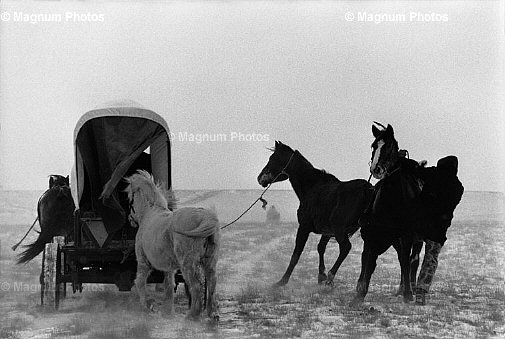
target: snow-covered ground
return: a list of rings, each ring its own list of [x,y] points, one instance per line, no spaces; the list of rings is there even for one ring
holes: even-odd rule
[[[399,265],[394,252],[391,248],[379,260],[365,304],[359,310],[348,307],[359,273],[362,241],[358,234],[352,238],[353,249],[337,274],[335,288],[317,285],[317,235],[312,235],[288,285],[279,289],[270,288],[284,273],[294,246],[297,200],[293,191],[271,191],[265,193],[265,199],[280,211],[282,224],[266,225],[266,212],[259,203],[237,223],[222,231],[222,245],[218,271],[218,289],[220,301],[221,321],[217,326],[211,326],[204,321],[199,324],[183,321],[187,306],[184,294],[178,290],[175,316],[168,318],[161,314],[146,314],[140,309],[135,292],[118,292],[114,286],[88,284],[82,294],[68,295],[57,313],[40,308],[39,286],[40,256],[24,266],[14,266],[14,254],[10,248],[24,233],[35,218],[37,201],[42,192],[0,192],[0,338],[41,338],[62,337],[85,338],[177,338],[214,337],[237,338],[262,337],[300,337],[304,338],[337,337],[353,337],[396,338],[411,337],[436,338],[505,337],[505,205],[503,194],[483,192],[467,192],[458,208],[440,259],[439,267],[427,306],[423,307],[403,303],[400,298],[392,296],[399,278]],[[233,191],[176,191],[180,206],[202,206],[216,209],[222,224],[233,220],[259,196],[261,190],[237,190]],[[325,266],[330,267],[338,254],[338,244],[329,242]],[[33,232],[26,241],[33,241],[37,235]],[[160,294],[152,289],[150,293],[160,298]]]

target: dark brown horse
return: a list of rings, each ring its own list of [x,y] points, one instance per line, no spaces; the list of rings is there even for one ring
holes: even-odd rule
[[[54,236],[71,236],[73,231],[73,215],[75,208],[69,185],[69,176],[50,175],[49,184],[49,188],[39,199],[37,207],[39,225],[41,230],[36,241],[28,245],[24,246],[25,250],[17,256],[17,264],[25,263],[31,260],[44,250],[45,244],[51,242]],[[151,170],[151,162],[150,155],[146,153],[141,153],[126,173],[126,175],[131,175],[139,169]],[[128,208],[128,202],[126,194],[122,192],[126,186],[126,182],[120,182],[117,190],[122,196],[122,201],[126,211]],[[17,244],[14,248],[13,249],[17,248]]]
[[[352,246],[349,238],[359,229],[358,220],[368,204],[372,193],[372,186],[365,180],[359,179],[345,182],[322,170],[317,169],[299,152],[280,142],[276,141],[275,146],[267,164],[258,176],[258,183],[264,187],[272,183],[289,180],[300,202],[297,213],[299,225],[296,237],[295,247],[288,268],[280,281],[275,284],[281,286],[287,284],[292,272],[298,261],[310,233],[323,234],[318,246],[319,260],[319,283],[326,280],[326,284],[332,284],[335,274],[350,251]],[[326,245],[331,237],[335,237],[339,245],[340,252],[337,260],[326,277],[324,261],[324,253]]]
[[[422,245],[417,239],[412,226],[415,221],[412,217],[417,198],[421,191],[421,186],[417,179],[420,166],[417,162],[401,156],[392,126],[383,127],[383,130],[372,125],[372,132],[375,139],[372,145],[372,153],[370,171],[375,178],[380,180],[375,187],[374,196],[364,218],[367,222],[361,222],[361,233],[364,243],[361,272],[356,289],[357,293],[351,304],[358,304],[363,301],[367,293],[371,277],[376,267],[376,261],[379,255],[383,254],[389,247],[394,246],[398,254],[401,268],[401,282],[399,291],[403,296],[405,302],[413,300],[411,281],[415,282],[415,277],[419,260],[419,255]]]
[[[54,236],[66,236],[70,234],[73,228],[73,221],[74,203],[71,194],[69,184],[69,176],[65,177],[60,175],[51,175],[49,181],[49,188],[40,198],[37,206],[38,218],[41,231],[36,241],[28,245],[24,246],[25,250],[17,257],[17,264],[25,263],[31,260],[44,250],[45,244],[51,242]]]

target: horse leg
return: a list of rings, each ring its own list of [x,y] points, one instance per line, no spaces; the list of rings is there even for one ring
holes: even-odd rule
[[[324,252],[325,254],[326,247],[328,243],[331,238],[331,236],[327,235],[322,235],[318,244],[317,249],[319,256],[319,267],[318,280],[318,284],[321,284],[327,280],[327,276],[325,273]]]
[[[333,285],[334,276],[335,276],[338,270],[342,263],[348,255],[352,247],[352,245],[348,237],[344,234],[337,237],[337,241],[339,244],[339,255],[336,262],[330,270],[328,274],[328,276],[326,284],[334,286]]]
[[[174,297],[174,270],[169,269],[166,273],[164,281],[166,298],[166,304],[165,311],[167,315],[172,315],[173,311]]]
[[[207,283],[207,312],[210,319],[214,321],[219,321],[219,315],[217,302],[215,293],[216,285],[216,279],[217,281],[215,267],[211,265],[204,268],[205,276]]]
[[[187,283],[186,282],[184,283],[185,293],[188,299],[188,305],[190,309],[192,301],[191,297],[191,294]]]
[[[401,264],[402,257],[401,256],[401,243],[399,238],[398,238],[393,241],[393,248],[396,250],[397,254],[398,260]],[[403,283],[404,279],[403,274],[403,270],[401,270],[400,284],[399,285],[397,291],[394,295],[397,296],[403,295],[405,288],[404,284]]]
[[[413,290],[415,290],[416,281],[416,277],[419,264],[419,255],[422,249],[423,242],[416,237],[413,237],[413,243],[411,253],[409,253],[410,279],[410,284]],[[404,281],[406,280],[404,276],[404,272],[405,271],[401,270],[400,284],[396,293],[394,294],[397,296],[404,295],[405,291],[405,285]],[[396,250],[399,262],[401,263],[402,259],[402,249],[400,237],[393,242],[393,246]]]
[[[301,224],[297,232],[295,244],[295,248],[292,255],[290,262],[286,271],[280,281],[273,285],[277,287],[283,286],[287,284],[292,273],[298,261],[303,250],[309,235],[309,232],[302,230]]]
[[[401,252],[400,256],[401,256],[400,264],[402,273],[402,283],[404,287],[403,294],[403,298],[404,302],[413,301],[413,296],[411,284],[410,267],[410,256],[412,249],[413,238],[411,234],[409,235],[405,235],[400,238]]]
[[[193,320],[198,320],[200,316],[202,309],[202,281],[201,272],[200,268],[198,264],[199,259],[195,258],[193,254],[189,254],[184,258],[183,263],[181,269],[185,280],[188,285],[191,297],[191,303],[190,310],[186,318]]]
[[[419,266],[420,258],[420,253],[424,244],[422,240],[416,237],[413,244],[412,248],[412,252],[410,258],[410,264],[411,272],[410,277],[411,285],[414,291],[416,290],[417,271]]]
[[[213,321],[219,321],[219,315],[217,299],[215,294],[217,277],[216,276],[216,268],[218,257],[218,236],[215,235],[207,239],[207,247],[205,253],[204,260],[202,261],[206,282],[206,286],[207,300],[206,305],[209,318]]]
[[[147,295],[146,288],[147,279],[150,274],[152,270],[148,264],[146,263],[137,255],[138,261],[137,271],[136,275],[135,284],[139,295],[140,301],[141,306],[145,308],[146,310],[151,311],[153,310],[151,302],[146,299]]]
[[[362,303],[368,291],[370,280],[373,273],[376,267],[376,261],[379,254],[372,247],[368,241],[365,241],[361,260],[361,270],[358,282],[356,288],[356,294],[351,302],[351,306],[356,306]]]
[[[356,288],[356,294],[350,304],[351,307],[359,305],[363,302],[368,290],[371,277],[376,267],[376,263],[378,256],[384,253],[393,243],[395,237],[387,234],[373,233],[369,235],[366,233],[362,232],[362,236],[364,241],[361,263],[362,265],[359,279]]]

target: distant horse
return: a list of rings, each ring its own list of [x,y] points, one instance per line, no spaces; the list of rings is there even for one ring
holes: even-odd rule
[[[264,187],[272,183],[289,180],[300,202],[297,213],[299,225],[296,237],[295,247],[288,268],[280,281],[275,284],[281,286],[287,284],[292,272],[298,261],[310,233],[322,234],[318,247],[319,259],[319,270],[318,281],[332,285],[335,274],[350,251],[352,246],[349,238],[359,229],[358,220],[368,204],[372,194],[372,186],[366,180],[358,179],[346,182],[340,180],[323,170],[316,169],[301,153],[280,142],[276,141],[275,146],[267,164],[258,176],[258,183]],[[325,248],[331,237],[335,237],[339,245],[340,252],[337,260],[326,276],[325,272],[324,257]]]
[[[17,264],[25,263],[31,260],[44,250],[45,244],[51,242],[54,236],[67,236],[73,231],[73,214],[75,208],[69,185],[69,176],[65,177],[60,175],[51,175],[49,181],[49,188],[40,198],[37,206],[38,218],[41,231],[36,241],[23,247],[27,248],[22,253],[18,255]],[[13,247],[14,251],[19,243]]]
[[[413,300],[411,281],[415,281],[415,276],[419,260],[419,253],[423,244],[416,240],[412,225],[414,221],[411,217],[416,197],[420,194],[421,186],[417,179],[416,172],[420,166],[416,161],[400,156],[399,152],[398,143],[395,139],[393,128],[389,125],[380,130],[373,124],[372,132],[375,139],[372,145],[372,153],[370,171],[375,178],[380,180],[376,185],[373,199],[367,213],[368,222],[362,224],[361,233],[364,243],[361,272],[356,289],[357,293],[351,304],[358,304],[363,301],[367,293],[371,277],[375,269],[378,256],[385,252],[390,246],[394,246],[398,253],[401,269],[401,283],[399,292],[403,293],[404,302]],[[409,257],[413,258],[412,263],[413,268],[412,277]]]
[[[138,264],[135,284],[138,290],[141,306],[151,310],[151,301],[146,301],[146,282],[150,273],[155,269],[166,272],[165,287],[167,302],[167,313],[172,314],[173,307],[174,275],[177,269],[181,269],[185,281],[189,288],[192,301],[188,318],[196,319],[200,316],[202,309],[202,297],[201,293],[203,282],[201,272],[202,270],[208,283],[207,303],[207,310],[209,317],[213,320],[219,319],[215,295],[216,279],[216,268],[220,239],[219,222],[215,214],[205,209],[197,208],[182,208],[171,212],[169,206],[175,203],[175,199],[172,195],[167,199],[161,188],[155,184],[153,177],[146,171],[140,170],[135,174],[125,179],[129,185],[125,188],[131,205],[129,218],[132,225],[137,225],[139,229],[136,236],[135,249]]]

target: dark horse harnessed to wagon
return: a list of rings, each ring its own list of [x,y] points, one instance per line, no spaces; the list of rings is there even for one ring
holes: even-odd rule
[[[23,238],[11,248],[14,252],[28,235],[38,221],[40,228],[39,236],[33,243],[23,246],[24,251],[17,256],[17,264],[25,263],[33,259],[44,250],[45,244],[51,242],[54,236],[67,236],[71,234],[73,222],[72,220],[75,207],[71,194],[69,180],[69,176],[53,175],[49,175],[49,188],[42,195],[39,199],[37,206],[37,217]]]

